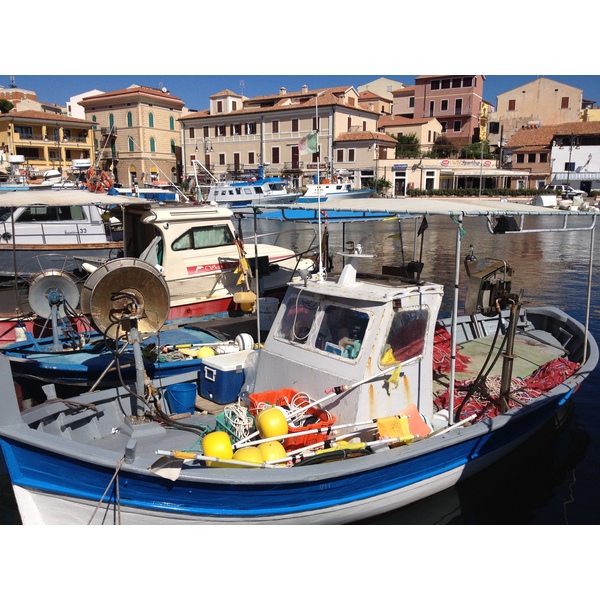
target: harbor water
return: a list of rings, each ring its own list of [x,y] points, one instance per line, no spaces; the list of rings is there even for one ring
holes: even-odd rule
[[[367,524],[546,525],[585,525],[600,523],[600,487],[597,482],[600,465],[600,408],[598,404],[600,385],[599,368],[584,383],[574,396],[573,411],[567,425],[558,435],[542,432],[521,449],[479,475],[421,502],[363,522]],[[466,217],[462,223],[461,262],[472,244],[474,254],[480,258],[493,258],[507,261],[514,269],[512,292],[523,290],[524,305],[555,305],[585,323],[585,298],[588,292],[588,266],[591,236],[590,231],[494,235],[489,234],[483,220]],[[382,265],[398,265],[413,260],[423,261],[422,279],[443,283],[446,292],[441,314],[449,315],[454,287],[455,249],[457,238],[457,224],[447,217],[428,217],[429,226],[423,235],[423,246],[411,221],[358,222],[344,225],[335,222],[328,226],[329,248],[335,272],[339,272],[343,259],[337,253],[348,247],[347,242],[361,243],[365,254],[375,255],[366,270],[381,272]],[[282,231],[277,243],[301,249],[307,245],[316,226],[259,222],[260,232]],[[0,525],[20,523],[5,467],[0,456]],[[596,273],[591,282],[592,303],[589,323],[592,335],[600,342],[600,307],[597,301],[600,274]],[[467,275],[461,263],[459,306],[464,306]],[[597,235],[593,260],[597,271],[600,266],[600,242]],[[540,227],[547,224],[544,217],[535,217]]]

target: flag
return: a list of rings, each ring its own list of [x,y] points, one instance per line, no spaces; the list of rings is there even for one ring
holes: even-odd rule
[[[299,144],[299,152],[302,154],[311,154],[317,152],[317,133],[312,133],[303,138],[302,139]]]
[[[424,232],[428,227],[428,223],[426,217],[424,216],[422,221],[418,230],[417,237],[423,234]]]

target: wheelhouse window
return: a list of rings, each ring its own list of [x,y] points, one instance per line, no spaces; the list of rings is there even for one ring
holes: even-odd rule
[[[355,360],[359,357],[370,317],[369,313],[361,310],[347,308],[301,292],[288,298],[283,317],[275,334],[275,338],[280,340],[304,345],[320,352],[337,355],[344,359]]]
[[[83,207],[79,206],[36,206],[28,208],[19,215],[16,220],[18,222],[48,222],[71,221],[82,221],[86,219],[84,212]],[[0,218],[0,220],[6,221],[10,216],[10,211],[8,210]]]
[[[173,242],[172,247],[173,251],[182,251],[186,250],[210,248],[225,246],[229,246],[234,244],[234,237],[230,228],[225,225],[220,226],[215,226],[193,227]]]
[[[423,353],[425,337],[429,315],[426,308],[405,310],[398,309],[393,318],[379,361],[382,368],[417,357]]]

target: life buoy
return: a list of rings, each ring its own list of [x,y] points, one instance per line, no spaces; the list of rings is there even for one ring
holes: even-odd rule
[[[113,181],[108,173],[104,171],[102,171],[100,176],[102,185],[104,189],[103,191],[108,191],[113,185]]]

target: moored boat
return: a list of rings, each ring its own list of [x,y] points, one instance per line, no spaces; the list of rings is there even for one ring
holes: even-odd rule
[[[366,249],[343,253],[346,264],[338,278],[315,276],[291,283],[263,347],[246,354],[240,373],[224,357],[195,373],[147,383],[140,368],[135,386],[97,391],[64,401],[48,391],[48,401],[20,413],[15,396],[0,396],[0,441],[23,523],[349,523],[404,506],[429,496],[494,464],[555,419],[598,363],[598,347],[584,324],[557,308],[523,306],[522,293],[512,290],[513,274],[507,261],[465,261],[469,278],[464,315],[458,316],[457,288],[450,319],[439,318],[443,286],[417,277],[369,272]],[[456,279],[458,287],[463,220],[478,216],[488,220],[493,234],[526,235],[541,230],[507,226],[507,217],[532,214],[559,218],[558,226],[547,231],[589,231],[592,245],[595,215],[568,214],[569,219],[577,218],[576,227],[564,228],[565,212],[501,203],[465,204],[457,213],[458,203],[433,203],[416,208],[400,202],[395,213],[414,216],[445,214],[456,223]],[[202,398],[209,394],[225,406],[221,412],[170,418],[161,408],[163,390],[182,381],[194,381]],[[112,320],[129,324],[134,348],[140,307],[145,301],[107,273],[92,291],[101,299],[109,289]],[[7,360],[0,360],[3,379],[11,376]],[[101,310],[100,329],[112,326]],[[589,315],[590,293],[584,311]]]
[[[374,189],[353,189],[351,181],[332,181],[324,179],[319,183],[310,183],[306,185],[306,191],[298,200],[299,203],[308,203],[323,202],[333,198],[342,200],[345,199],[355,199],[368,198],[374,194]]]

